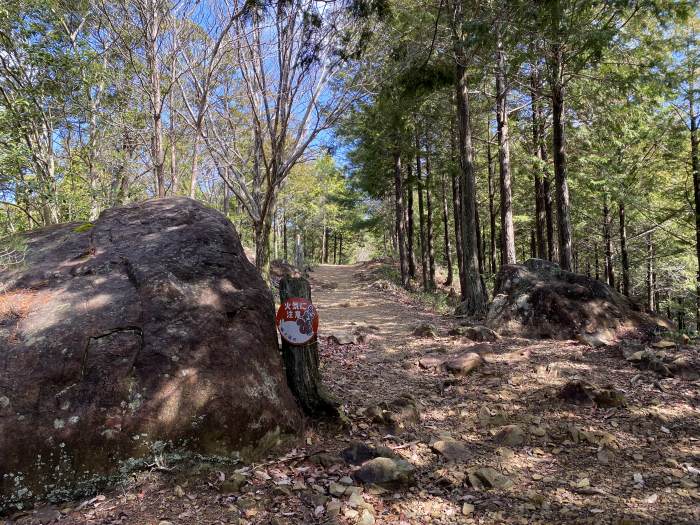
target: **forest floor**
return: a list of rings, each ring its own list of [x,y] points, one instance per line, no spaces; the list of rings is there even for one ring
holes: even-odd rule
[[[54,518],[65,524],[302,524],[319,523],[354,524],[571,523],[611,524],[700,522],[700,382],[675,378],[661,379],[650,371],[640,371],[625,360],[619,347],[588,348],[574,341],[549,341],[503,338],[491,343],[473,343],[464,337],[447,335],[461,320],[425,310],[410,295],[384,279],[376,262],[350,266],[320,266],[311,274],[313,297],[321,318],[321,368],[324,382],[349,415],[350,425],[309,424],[301,446],[258,465],[219,465],[191,463],[171,470],[142,473],[122,488],[82,502],[43,509],[17,517],[16,523],[47,522]],[[388,490],[362,485],[350,478],[357,468],[340,459],[341,451],[357,443],[389,448],[414,468],[414,481]],[[557,396],[564,384],[578,378],[600,386],[610,385],[625,395],[625,406],[610,408],[569,402]],[[421,417],[397,413],[398,429],[376,424],[376,404],[411,397]],[[466,376],[453,376],[434,364],[468,349],[479,352],[485,364]],[[422,322],[435,326],[436,336],[418,337],[411,333]],[[474,477],[475,469],[490,467],[494,488]],[[356,344],[338,345],[330,335],[342,339],[349,334],[360,334]],[[683,350],[697,354],[697,347]]]

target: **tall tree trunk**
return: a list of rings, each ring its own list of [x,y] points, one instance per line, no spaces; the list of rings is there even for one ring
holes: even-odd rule
[[[655,298],[654,265],[653,261],[654,257],[654,250],[651,231],[646,234],[647,252],[647,277],[646,281],[647,289],[647,306],[649,311],[651,312],[655,311]]]
[[[482,276],[479,272],[476,227],[476,187],[473,162],[472,139],[468,93],[467,91],[468,83],[466,67],[463,65],[466,61],[464,56],[458,56],[459,62],[456,67],[456,93],[459,123],[459,145],[462,191],[462,214],[464,222],[464,264],[466,287],[463,293],[465,297],[461,309],[466,315],[480,315],[486,312],[488,298]]]
[[[444,175],[441,179],[442,199],[443,222],[444,230],[444,239],[445,261],[447,268],[447,278],[443,284],[446,286],[451,286],[453,281],[453,272],[451,250],[451,245],[449,231],[448,209],[448,205],[446,191],[446,185]]]
[[[496,224],[495,199],[495,191],[493,177],[493,162],[491,150],[491,140],[490,123],[487,119],[487,150],[488,184],[489,214],[490,239],[489,250],[490,271],[493,276],[497,270],[496,259]]]
[[[339,235],[339,256],[338,258],[339,264],[342,264],[343,250],[343,236],[342,231]]]
[[[429,149],[426,144],[425,169],[426,176],[425,181],[426,209],[426,239],[427,245],[426,247],[428,263],[428,273],[429,287],[431,291],[436,288],[435,275],[434,233],[433,222],[433,210],[431,192],[432,181]]]
[[[156,181],[156,191],[159,198],[165,197],[164,167],[163,134],[162,119],[163,98],[161,89],[158,39],[161,23],[157,6],[155,0],[147,0],[147,7],[148,27],[146,49],[147,63],[150,79],[150,90],[152,118],[151,155],[152,168]]]
[[[169,136],[170,158],[170,176],[171,184],[170,191],[172,195],[178,195],[178,174],[176,152],[176,126],[174,100],[174,95],[175,91],[174,87],[177,75],[176,70],[176,55],[174,52],[171,64],[171,87],[168,94],[169,116]]]
[[[420,249],[423,290],[429,291],[428,268],[428,261],[427,254],[425,218],[424,207],[423,187],[422,178],[420,171],[417,171],[417,185],[419,209],[419,227]]]
[[[476,203],[475,210],[475,223],[477,246],[477,254],[478,266],[480,275],[484,275],[484,259],[482,239],[482,232],[480,216],[478,202]]]
[[[192,149],[192,158],[190,170],[189,197],[194,199],[196,195],[197,179],[199,157],[198,153],[200,133],[196,133],[193,138]]]
[[[281,352],[288,384],[292,392],[306,415],[314,417],[325,417],[336,418],[340,417],[339,403],[327,392],[322,383],[319,368],[318,340],[315,338],[310,342],[304,345],[292,345],[283,340]],[[284,276],[280,282],[280,299],[282,303],[289,298],[299,297],[311,300],[311,289],[307,279]]]
[[[333,264],[336,265],[337,263],[337,247],[338,235],[335,231],[333,237]]]
[[[594,251],[595,273],[595,278],[596,280],[600,280],[599,266],[599,257],[598,242],[594,243]]]
[[[459,170],[454,170],[451,177],[452,183],[453,208],[455,237],[455,244],[461,295],[462,299],[466,289],[466,282],[464,270],[464,266],[463,223],[461,207],[461,194],[459,177]],[[458,163],[456,148],[455,130],[451,130],[451,147],[452,153],[451,158]]]
[[[630,294],[630,283],[629,260],[627,248],[626,220],[625,215],[625,206],[621,199],[618,203],[619,227],[622,274],[622,293],[628,297]]]
[[[536,166],[533,173],[535,197],[535,227],[536,249],[536,257],[543,259],[548,259],[547,242],[547,223],[546,208],[544,186],[542,178],[542,171],[544,168],[544,161],[542,151],[544,147],[544,138],[540,132],[543,128],[541,107],[539,97],[541,88],[538,70],[533,67],[531,78],[531,92],[533,148]]]
[[[516,258],[513,219],[511,179],[510,152],[507,99],[508,89],[506,85],[506,66],[505,55],[500,35],[500,24],[497,30],[497,57],[496,80],[496,110],[499,150],[500,191],[502,244],[502,264],[516,264]]]
[[[697,330],[700,330],[700,150],[700,139],[698,136],[698,116],[695,112],[695,72],[693,59],[689,59],[690,65],[688,84],[688,94],[690,125],[691,157],[691,165],[693,182],[695,226],[696,230],[696,257],[698,265],[698,271],[696,275],[696,310],[695,314]]]
[[[324,226],[324,230],[323,251],[322,257],[323,259],[323,263],[326,264],[328,263],[329,249],[329,239],[330,229],[326,226]]]
[[[553,153],[555,173],[555,179],[557,214],[557,225],[559,245],[559,261],[562,269],[571,271],[573,259],[572,246],[572,238],[570,218],[570,203],[567,176],[567,163],[564,112],[564,104],[565,88],[563,84],[563,76],[564,60],[562,46],[557,44],[554,54],[550,84],[552,96],[553,131]]]
[[[409,284],[409,271],[405,241],[404,220],[403,189],[401,157],[399,152],[394,152],[394,174],[395,196],[395,210],[397,237],[397,242],[399,249],[399,257],[401,280],[402,285],[407,288]]]
[[[406,191],[407,199],[407,230],[406,234],[407,242],[407,253],[409,268],[409,274],[411,278],[415,278],[416,274],[415,247],[414,249],[415,233],[414,204],[414,194],[415,180],[412,174],[410,162],[407,167],[408,176],[407,177]],[[420,179],[420,168],[418,165],[417,169],[416,178]]]
[[[224,215],[228,218],[228,213],[230,208],[231,194],[229,189],[226,184],[223,184],[223,192],[222,211]]]
[[[271,221],[268,214],[260,220],[255,222],[254,226],[255,242],[255,261],[256,267],[260,272],[266,282],[269,280],[270,262],[270,251],[269,247],[271,228]]]
[[[287,262],[288,260],[288,247],[287,226],[286,211],[283,210],[283,214],[282,218],[283,222],[282,229],[283,227],[283,245],[284,261]]]
[[[611,221],[609,205],[609,198],[607,192],[603,196],[604,200],[603,205],[603,231],[605,255],[605,282],[613,288],[615,287],[614,266],[613,268],[612,251],[611,228]]]

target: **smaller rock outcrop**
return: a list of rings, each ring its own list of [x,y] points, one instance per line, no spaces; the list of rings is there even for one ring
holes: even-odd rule
[[[587,276],[562,270],[557,264],[539,259],[531,259],[520,265],[504,265],[497,277],[495,297],[490,306],[486,325],[502,335],[559,339],[576,339],[592,346],[601,346],[613,343],[616,335],[622,330],[631,329],[651,332],[658,327],[671,328],[670,323],[641,312],[635,304],[606,284]]]

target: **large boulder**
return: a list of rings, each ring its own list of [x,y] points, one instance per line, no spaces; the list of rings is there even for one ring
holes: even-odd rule
[[[505,265],[498,274],[496,284],[496,294],[490,306],[487,318],[487,325],[502,335],[564,339],[578,339],[593,346],[612,343],[621,329],[654,329],[662,320],[644,314],[626,297],[616,292],[613,288],[591,277],[561,270],[557,264],[537,259],[530,259],[522,265]]]
[[[186,197],[150,201],[105,211],[94,224],[66,224],[31,232],[25,235],[26,263],[0,274],[0,508],[23,505],[37,498],[71,497],[100,486],[118,469],[165,447],[186,446],[189,451],[211,455],[255,456],[299,430],[300,412],[287,386],[278,349],[272,296],[261,277],[246,257],[234,228],[223,215]]]

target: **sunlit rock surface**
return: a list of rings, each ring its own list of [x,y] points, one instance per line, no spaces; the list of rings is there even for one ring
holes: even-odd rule
[[[487,318],[487,325],[502,335],[510,335],[559,339],[576,339],[591,346],[600,346],[614,343],[616,338],[624,331],[653,331],[656,327],[670,328],[670,323],[644,313],[626,297],[618,293],[611,287],[591,277],[561,270],[557,264],[537,259],[530,259],[522,265],[505,265],[497,276],[496,294],[490,306]]]
[[[34,498],[69,496],[82,489],[88,490],[117,471],[121,461],[128,463],[174,445],[185,445],[189,451],[221,455],[238,452],[252,456],[275,443],[280,435],[295,433],[301,419],[294,400],[287,387],[277,347],[272,297],[260,276],[247,259],[231,223],[215,211],[185,197],[151,201],[105,211],[94,224],[66,224],[26,234],[26,262],[0,274],[0,508],[31,502]]]

